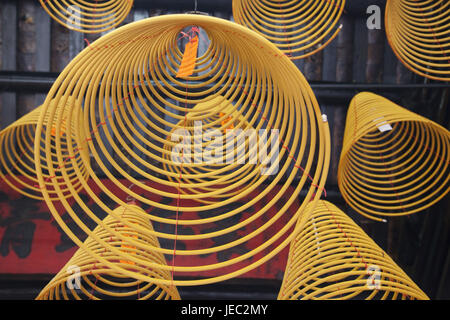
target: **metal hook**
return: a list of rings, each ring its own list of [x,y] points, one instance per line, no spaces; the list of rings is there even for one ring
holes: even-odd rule
[[[135,203],[136,199],[130,195],[128,195],[126,199],[127,202],[130,203]],[[128,187],[128,190],[132,191],[130,190],[136,185],[133,183]]]
[[[209,14],[207,13],[198,11],[198,1],[196,0],[194,0],[194,9],[193,11],[189,11],[185,13],[188,14],[196,14],[209,16]]]

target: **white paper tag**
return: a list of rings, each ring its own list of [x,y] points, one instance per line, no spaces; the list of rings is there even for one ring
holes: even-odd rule
[[[378,124],[377,126],[380,131],[380,132],[384,132],[389,131],[393,129],[391,125],[386,122],[384,123]]]
[[[381,131],[379,132],[384,132],[389,131],[393,129],[391,125],[385,121],[376,124],[377,128]],[[383,118],[378,118],[373,121],[375,122],[382,119]]]

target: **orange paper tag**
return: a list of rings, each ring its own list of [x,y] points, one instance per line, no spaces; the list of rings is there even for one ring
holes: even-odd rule
[[[66,123],[65,120],[62,120],[60,135],[61,138],[65,133],[65,127]],[[52,126],[51,133],[51,135],[55,137],[57,133],[56,132],[56,126]]]
[[[121,247],[123,248],[136,249],[136,247],[128,245],[122,244]],[[125,263],[127,264],[134,265],[136,264],[132,261],[130,261],[120,260],[121,263]],[[135,253],[134,251],[124,250],[123,250],[124,252],[129,253],[134,255]],[[136,239],[139,237],[132,235],[130,236]]]
[[[189,76],[193,74],[197,56],[198,44],[198,36],[195,36],[186,44],[185,49],[182,60],[177,75],[177,77],[185,77]]]
[[[231,122],[229,121],[233,118],[230,116],[229,117],[221,122],[222,126],[224,126],[225,127],[228,122]],[[222,130],[225,132],[226,129],[234,129],[234,123],[230,123],[232,124]],[[219,114],[220,117],[222,117],[226,114],[221,112]]]

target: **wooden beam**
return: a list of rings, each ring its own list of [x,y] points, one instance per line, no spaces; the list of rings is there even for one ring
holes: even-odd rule
[[[366,74],[366,81],[369,83],[383,83],[384,52],[384,47],[386,35],[384,30],[372,29],[374,30],[368,30],[368,44],[367,51]]]
[[[16,15],[17,15],[15,3],[8,1],[2,1],[0,5],[2,7],[1,14],[2,19],[1,20],[0,25],[2,32],[2,57],[1,70],[15,70],[16,66]],[[3,128],[7,126],[11,123],[16,120],[16,94],[14,88],[5,88],[0,95],[3,107],[1,111],[0,124]]]
[[[348,82],[352,81],[353,72],[354,42],[354,29],[355,27],[353,18],[346,16],[342,16],[340,23],[344,26],[337,37],[336,68],[336,82]]]
[[[17,46],[17,70],[22,71],[36,71],[36,8],[37,4],[35,1],[27,0],[20,0],[17,5],[18,18],[17,23],[18,27]],[[36,107],[35,102],[35,95],[32,93],[22,91],[17,93],[17,118],[18,118],[32,111]]]

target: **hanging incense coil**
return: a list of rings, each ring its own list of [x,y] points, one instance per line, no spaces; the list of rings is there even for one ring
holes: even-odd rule
[[[378,299],[385,300],[412,299],[429,300],[427,296],[405,273],[358,225],[336,206],[326,201],[319,201],[312,214],[306,218],[307,222],[290,246],[288,262],[278,300],[343,299]]]
[[[99,33],[108,31],[120,25],[129,13],[133,5],[134,0],[73,0],[69,1],[61,0],[40,0],[41,5],[52,18],[60,24],[72,30],[85,33]]]
[[[444,197],[450,190],[449,180],[450,176],[449,164],[450,160],[450,135],[449,131],[432,121],[403,108],[380,96],[365,92],[357,95],[353,98],[348,111],[342,151],[338,171],[338,184],[343,197],[352,208],[362,215],[375,220],[382,221],[381,216],[401,216],[423,211]]]
[[[70,300],[75,299],[79,300],[118,299],[160,300],[181,299],[176,286],[165,286],[130,278],[113,271],[106,265],[95,260],[80,248],[69,261],[41,292],[36,299],[41,300]],[[149,251],[137,250],[133,244],[128,243],[127,239],[132,239],[153,247],[160,247],[158,240],[155,236],[143,235],[137,232],[131,225],[138,225],[153,231],[152,226],[143,210],[133,205],[123,206],[114,210],[122,218],[120,222],[109,216],[104,219],[103,224],[117,231],[122,236],[123,240],[109,235],[101,225],[97,226],[93,232],[97,236],[131,257],[138,256],[151,262],[166,264],[166,260],[162,254]],[[129,258],[124,260],[120,257],[102,247],[93,238],[88,238],[85,242],[86,246],[101,255],[112,264],[120,264],[126,269],[137,270],[151,278],[162,279],[171,279],[171,272],[150,269],[135,263]]]
[[[236,22],[245,26],[257,32],[275,44],[289,57],[294,60],[298,59],[302,59],[312,55],[325,48],[338,34],[343,25],[338,24],[345,7],[345,0],[317,0],[311,1],[289,0],[233,0],[233,17]]]
[[[445,0],[420,0],[416,1],[402,0],[387,0],[385,17],[386,33],[391,47],[398,58],[408,69],[424,77],[435,80],[444,81],[450,81],[450,2]]]
[[[225,135],[235,133],[239,137],[238,130],[249,130],[254,129],[245,118],[244,118],[230,101],[221,96],[218,96],[208,102],[196,104],[186,116],[186,126],[195,129],[188,132],[192,138],[194,144],[193,148],[196,148],[200,156],[194,157],[194,163],[198,161],[197,167],[182,167],[163,164],[165,170],[169,170],[178,174],[178,177],[173,178],[168,175],[169,181],[176,181],[180,183],[188,183],[193,186],[199,182],[205,182],[205,179],[199,179],[191,180],[184,177],[201,172],[211,172],[227,165],[226,153],[227,149],[227,145],[218,145],[211,141],[214,136],[221,133]],[[213,166],[206,166],[203,161],[199,161],[201,156],[209,147],[212,154],[219,153],[223,155],[220,163]],[[202,203],[212,203],[216,202],[218,198],[227,198],[242,192],[246,186],[241,186],[237,189],[225,193],[221,192],[211,199],[197,199]],[[214,185],[207,188],[198,188],[180,189],[184,193],[207,193],[227,186],[225,185]],[[227,181],[228,184],[233,183],[244,177],[250,172],[255,169],[255,166],[250,166],[239,175]],[[245,158],[249,151],[243,149],[239,152],[233,153],[237,163],[245,163]],[[168,152],[162,155],[168,160],[172,154],[173,149],[168,145],[163,146]],[[206,141],[203,141],[203,129],[209,130]],[[183,128],[185,120],[181,120],[178,124],[178,128]],[[215,159],[209,156],[204,162],[210,162]],[[176,128],[172,128],[171,135],[166,138],[169,141]],[[257,173],[252,180],[255,181],[261,176]],[[218,122],[217,120],[225,116],[225,120]],[[195,111],[201,109],[206,111]],[[256,157],[256,152],[252,154]],[[252,184],[251,180],[248,185]]]
[[[50,99],[60,100],[62,94],[70,92],[82,101],[83,115],[82,128],[91,157],[98,163],[99,171],[89,171],[89,184],[83,183],[83,192],[105,212],[120,220],[110,207],[123,206],[130,198],[145,209],[155,228],[154,232],[136,227],[140,233],[158,236],[162,248],[141,248],[172,256],[172,266],[148,262],[136,257],[134,262],[156,269],[169,270],[175,274],[174,285],[197,285],[217,282],[241,275],[265,263],[290,243],[298,217],[305,214],[306,203],[318,201],[322,193],[330,162],[330,147],[328,123],[321,113],[313,92],[298,68],[271,43],[252,31],[232,22],[212,17],[184,14],[154,17],[129,24],[102,37],[78,55],[56,80],[46,100],[44,114]],[[207,124],[212,127],[234,117],[234,128],[250,125],[255,129],[278,130],[279,152],[269,164],[231,163],[208,172],[183,175],[178,182],[180,169],[198,165],[191,162],[177,162],[167,153],[181,142],[167,138],[175,128],[191,131],[188,114],[195,105],[213,101],[219,96],[232,102],[240,117],[232,116],[233,109],[222,110],[224,115]],[[140,280],[169,285],[171,280],[154,279],[110,263],[82,243],[79,228],[87,237],[93,234],[86,226],[102,223],[80,198],[76,197],[77,207],[62,199],[57,204],[47,198],[47,205],[64,232],[93,258],[118,272]],[[185,52],[178,47],[182,38],[194,39],[203,29],[209,37],[199,37],[198,42],[208,42],[208,49],[200,56],[194,56],[195,67],[191,76],[176,77]],[[50,130],[38,125],[37,134],[49,139]],[[191,188],[208,188],[222,185],[210,192],[192,193]],[[211,262],[210,254],[219,254],[229,258],[219,262]],[[237,181],[233,179],[251,166],[255,168]],[[220,196],[241,187],[243,191],[232,196]],[[100,246],[114,250],[107,242],[97,238]],[[45,194],[45,177],[39,174],[40,184]],[[38,173],[43,172],[40,159],[36,158]],[[162,164],[179,167],[177,171],[164,168]],[[64,222],[60,217],[60,210],[68,213]],[[199,114],[206,110],[197,107],[194,113]],[[195,183],[194,179],[204,179],[203,183]],[[108,232],[120,238],[110,227]],[[199,118],[210,117],[207,112]],[[201,201],[218,200],[208,204]]]
[[[0,132],[0,179],[5,182],[14,190],[33,199],[43,200],[35,169],[35,130],[44,106],[40,106],[13,123]],[[59,161],[52,156],[56,154],[55,139],[60,139],[60,152],[63,157],[69,156],[69,148],[82,151],[82,144],[72,132],[69,140],[65,130],[68,122],[73,129],[77,122],[75,118],[69,122],[63,121],[58,124],[54,121],[50,121],[50,113],[64,114],[65,107],[58,107],[51,101],[46,117],[42,120],[43,126],[48,127],[50,131],[49,150],[51,158],[49,159],[51,167],[55,168],[54,179],[50,183],[48,179],[51,175],[46,172],[48,164],[44,158],[44,144],[41,136],[38,142],[37,156],[43,161],[43,177],[48,180],[44,184],[49,197],[56,200],[60,197],[71,197],[71,192],[68,188],[69,185],[79,191],[81,187],[80,179],[86,180],[88,175],[87,167],[89,163],[82,163],[80,153],[74,156],[74,160],[78,165],[79,177],[69,163],[63,170],[70,182],[69,184],[64,184],[62,176],[63,172],[58,167]],[[73,108],[75,117],[79,116],[80,107],[71,96],[66,102],[60,102],[68,108]],[[60,193],[56,194],[54,190],[54,183],[59,185]]]

